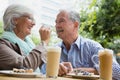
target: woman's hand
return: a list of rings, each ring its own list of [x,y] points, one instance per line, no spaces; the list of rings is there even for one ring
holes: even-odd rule
[[[50,40],[50,36],[51,32],[50,27],[47,27],[41,26],[40,30],[39,28],[39,32],[41,39],[41,41],[43,41],[47,44],[48,44]]]

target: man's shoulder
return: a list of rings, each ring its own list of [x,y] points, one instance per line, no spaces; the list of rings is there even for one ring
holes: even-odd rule
[[[84,44],[91,46],[92,45],[96,45],[100,46],[101,44],[98,42],[94,40],[87,38],[81,37],[81,43]]]
[[[81,41],[81,42],[88,43],[96,43],[97,41],[87,38],[83,37],[80,37]]]

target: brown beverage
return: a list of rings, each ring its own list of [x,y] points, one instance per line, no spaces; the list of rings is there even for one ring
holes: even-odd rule
[[[113,51],[108,49],[103,49],[105,50],[100,50],[99,53],[100,67],[100,78],[104,80],[112,80],[112,63]]]
[[[57,78],[58,74],[59,66],[61,51],[61,48],[59,47],[48,47],[47,50],[47,65],[46,69],[47,73],[46,76],[50,78]]]

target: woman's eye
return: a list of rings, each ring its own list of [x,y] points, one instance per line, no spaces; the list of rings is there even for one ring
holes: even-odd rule
[[[66,21],[64,20],[60,20],[59,23]]]
[[[27,17],[28,20],[34,21],[35,20],[31,17]]]

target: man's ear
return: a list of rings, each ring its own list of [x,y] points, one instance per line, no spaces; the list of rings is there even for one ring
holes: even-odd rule
[[[79,25],[78,21],[75,21],[74,23],[75,27],[77,27],[78,29]]]

